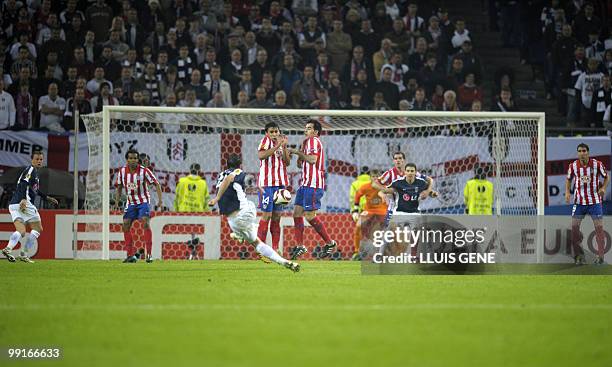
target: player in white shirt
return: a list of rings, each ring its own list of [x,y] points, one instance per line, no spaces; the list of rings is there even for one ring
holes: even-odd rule
[[[34,263],[28,256],[28,251],[41,234],[43,229],[40,216],[36,207],[33,203],[37,195],[57,206],[57,200],[45,194],[40,191],[40,182],[38,174],[38,169],[42,167],[44,155],[42,151],[37,150],[32,152],[31,159],[31,165],[23,170],[17,181],[17,186],[9,205],[9,211],[15,227],[15,231],[11,235],[7,246],[2,250],[2,254],[7,258],[9,262],[14,262],[15,258],[11,253],[13,249],[21,239],[25,239],[25,243],[22,245],[20,260],[27,263]],[[26,226],[30,226],[31,230],[29,234],[26,233]]]
[[[14,100],[12,96],[8,93],[4,91],[4,80],[0,77],[0,130],[4,130],[12,127],[15,123],[16,114],[16,110]]]
[[[41,128],[47,128],[49,131],[61,133],[66,132],[62,124],[66,106],[66,100],[58,95],[58,85],[55,83],[50,83],[48,87],[48,94],[40,97],[39,99],[40,125]]]
[[[234,155],[229,157],[226,170],[220,173],[218,181],[216,185],[217,191],[217,196],[208,202],[211,207],[218,204],[220,214],[227,216],[229,225],[233,233],[235,239],[245,240],[254,247],[259,254],[294,272],[300,271],[300,264],[285,259],[281,256],[273,249],[258,238],[257,231],[257,217],[255,205],[247,199],[245,190],[250,184],[246,174],[240,169],[241,157]]]

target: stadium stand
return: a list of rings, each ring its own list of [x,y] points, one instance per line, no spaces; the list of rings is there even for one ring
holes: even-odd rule
[[[422,86],[433,109],[444,109],[441,96],[450,89],[458,95],[460,110],[470,110],[473,100],[479,100],[484,110],[504,110],[498,102],[501,89],[510,89],[513,110],[546,111],[550,132],[603,134],[602,121],[611,99],[605,90],[596,99],[583,94],[595,93],[612,69],[612,40],[609,33],[609,10],[604,0],[587,2],[565,1],[474,1],[460,2],[388,0],[384,1],[277,1],[159,0],[139,1],[97,0],[29,1],[5,0],[1,5],[0,60],[3,88],[14,100],[4,102],[0,128],[16,130],[48,130],[52,133],[71,132],[74,100],[91,103],[76,103],[81,113],[95,112],[108,103],[152,105],[251,106],[273,106],[275,92],[285,90],[287,105],[305,108],[351,108],[351,95],[360,88],[363,109],[398,108],[415,104],[415,91]],[[327,90],[328,103],[310,105],[320,87]],[[266,91],[266,102],[257,101],[255,92],[262,83]],[[55,102],[48,86],[57,84],[59,102]],[[597,64],[594,71],[587,71],[589,62]],[[273,82],[262,80],[268,70]],[[374,101],[375,94],[382,91],[382,100]],[[218,64],[221,77],[212,77]],[[358,77],[362,68],[366,73],[365,80]],[[101,85],[109,86],[101,98]],[[214,103],[215,95],[224,103]],[[53,103],[54,110],[43,107]]]

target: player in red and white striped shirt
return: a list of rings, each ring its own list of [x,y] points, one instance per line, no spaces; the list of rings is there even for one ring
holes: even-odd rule
[[[303,220],[304,216],[325,242],[322,257],[329,256],[336,246],[336,242],[330,238],[322,221],[316,215],[321,203],[321,198],[323,197],[325,184],[325,159],[323,146],[320,137],[322,131],[322,127],[320,122],[316,120],[310,120],[306,123],[305,130],[305,139],[302,144],[301,150],[295,149],[289,149],[290,153],[298,156],[298,166],[302,165],[301,185],[296,194],[293,218],[294,216],[294,227],[297,245],[293,250],[292,259],[294,259],[308,251],[303,244],[304,221]]]
[[[124,262],[136,262],[138,257],[132,248],[133,241],[131,233],[131,227],[134,220],[142,219],[145,231],[145,244],[147,256],[146,261],[148,263],[152,262],[152,235],[149,224],[150,220],[150,208],[149,204],[151,200],[148,186],[152,184],[156,187],[158,207],[161,208],[162,198],[162,192],[161,187],[157,179],[149,169],[139,164],[139,152],[131,148],[125,155],[127,164],[119,170],[115,184],[117,188],[115,202],[118,210],[118,204],[120,201],[123,188],[125,188],[127,198],[124,210],[123,222],[122,229],[124,233],[124,239],[127,256]]]
[[[565,199],[568,204],[570,203],[572,182],[574,187],[574,203],[572,211],[572,244],[574,251],[574,257],[576,265],[580,265],[584,263],[584,252],[580,244],[582,240],[582,235],[580,231],[580,225],[586,214],[590,215],[593,221],[596,234],[596,240],[598,248],[598,254],[595,260],[595,264],[603,264],[605,241],[605,236],[603,226],[603,214],[602,203],[606,188],[610,180],[603,163],[595,159],[589,159],[589,148],[587,144],[582,143],[577,146],[578,158],[569,166],[566,181]],[[599,179],[600,175],[605,178],[601,185]]]
[[[262,139],[258,148],[258,157],[260,160],[260,169],[259,173],[258,186],[260,190],[259,199],[259,206],[262,212],[262,218],[259,223],[258,230],[258,237],[262,242],[266,241],[268,226],[272,237],[272,248],[277,251],[280,239],[280,221],[282,206],[275,205],[274,200],[274,193],[280,189],[284,189],[288,184],[287,171],[286,167],[290,164],[291,157],[287,148],[287,137],[280,134],[279,126],[275,122],[271,122],[265,125],[265,135]]]

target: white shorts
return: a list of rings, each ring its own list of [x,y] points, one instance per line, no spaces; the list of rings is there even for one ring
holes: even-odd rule
[[[24,211],[20,211],[20,204],[15,204],[9,205],[9,211],[11,215],[13,223],[17,220],[21,220],[25,223],[34,222],[41,222],[41,219],[37,209],[34,205],[28,202]]]
[[[229,225],[233,232],[240,236],[250,243],[256,243],[258,239],[257,233],[258,229],[257,218],[255,205],[249,201],[247,206],[231,214],[228,218]]]

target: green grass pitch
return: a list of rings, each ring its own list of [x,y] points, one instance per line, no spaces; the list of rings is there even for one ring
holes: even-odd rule
[[[0,348],[15,347],[57,346],[63,348],[63,359],[56,361],[12,361],[0,355],[0,365],[71,366],[452,366],[612,366],[611,330],[612,320],[612,278],[608,276],[539,276],[535,275],[481,276],[362,276],[357,262],[302,262],[302,272],[294,274],[281,267],[256,261],[159,261],[152,264],[122,264],[117,261],[37,261],[35,265],[2,261],[0,265],[0,277],[3,283],[0,300]]]

